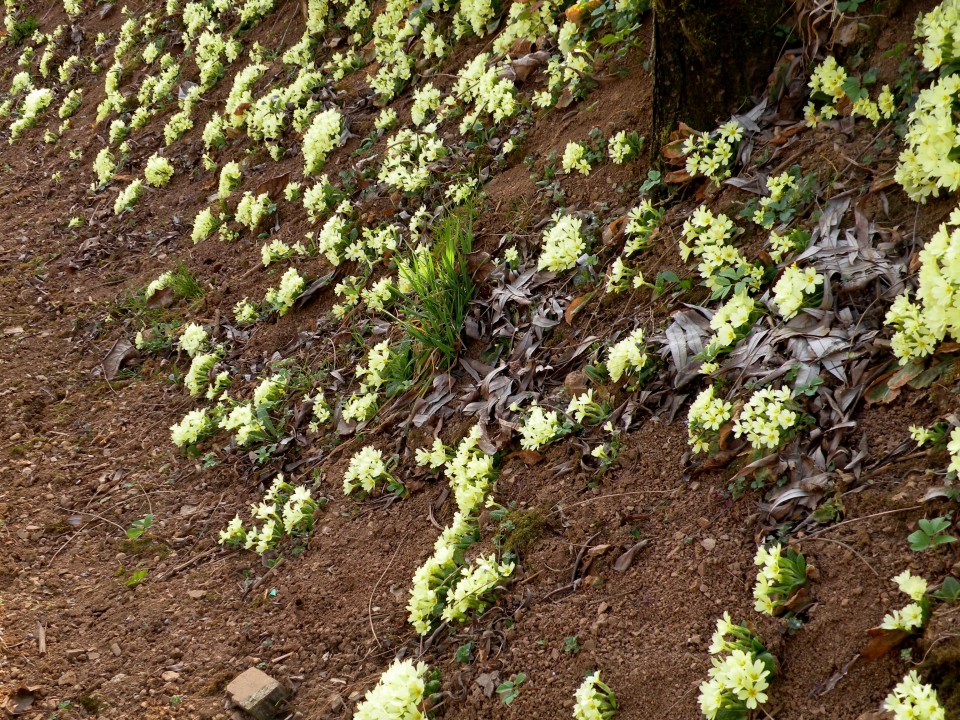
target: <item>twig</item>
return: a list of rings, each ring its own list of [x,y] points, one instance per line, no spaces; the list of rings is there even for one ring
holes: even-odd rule
[[[802,539],[804,540],[816,537],[823,533],[840,527],[852,523],[877,517],[906,512],[922,508],[922,505],[915,505],[909,507],[876,513],[870,515],[849,519],[822,529]]]
[[[371,592],[368,602],[368,620],[373,637],[377,643],[378,647],[382,648],[383,646],[378,637],[374,627],[372,613],[372,602],[380,583],[392,565],[398,553],[409,536],[409,532],[398,544],[390,561],[386,566],[378,579]]]
[[[203,559],[215,553],[219,548],[219,546],[214,546],[196,556],[164,573],[157,577],[155,581],[159,582],[165,580],[198,561]]]
[[[797,542],[802,542],[806,540],[822,541],[837,544],[848,550],[861,560],[875,576],[880,577],[880,575],[861,554],[847,544],[835,539],[811,536],[806,538],[797,539]]]
[[[280,557],[267,571],[247,588],[243,593],[243,597],[263,583],[264,580],[278,567],[284,562],[285,557]]]
[[[590,544],[600,533],[599,531],[591,536],[581,548],[575,560],[571,576],[571,584],[577,580],[577,573],[582,559],[586,552],[590,548]]]

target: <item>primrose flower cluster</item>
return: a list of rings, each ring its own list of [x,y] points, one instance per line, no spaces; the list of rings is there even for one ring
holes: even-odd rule
[[[710,326],[714,334],[702,352],[701,356],[705,364],[714,361],[720,353],[735,345],[737,341],[749,332],[760,309],[756,301],[744,291],[734,293],[721,307],[717,309],[710,321]]]
[[[557,410],[546,411],[534,402],[525,415],[520,429],[521,441],[521,447],[525,450],[537,450],[569,432],[570,426],[561,421]]]
[[[682,259],[686,261],[691,255],[699,260],[697,268],[705,286],[713,292],[723,287],[718,277],[723,270],[732,271],[743,278],[743,288],[753,291],[759,290],[763,275],[763,269],[748,262],[738,249],[729,243],[737,230],[732,221],[724,214],[715,215],[708,207],[701,206],[685,221],[682,227],[683,241],[678,245]]]
[[[562,214],[558,211],[553,217],[553,225],[544,233],[542,251],[538,263],[538,269],[559,272],[571,269],[576,266],[577,260],[585,252],[587,245],[582,233],[583,219],[574,216]]]
[[[455,501],[461,513],[467,517],[480,508],[488,493],[495,476],[494,458],[481,450],[479,446],[481,430],[479,425],[475,425],[471,430],[458,444],[452,455],[440,439],[436,438],[430,451],[418,449],[416,453],[416,463],[436,469],[443,467],[445,475],[453,491]]]
[[[735,154],[744,135],[743,129],[736,120],[730,120],[711,133],[695,133],[687,137],[680,148],[686,157],[686,171],[691,177],[704,176],[717,183],[729,177],[732,164],[736,158]]]
[[[628,220],[624,228],[624,233],[627,239],[623,251],[623,256],[628,257],[647,249],[655,231],[658,229],[665,210],[655,208],[649,200],[643,199],[640,204],[629,211],[627,216]]]
[[[767,190],[769,194],[761,198],[753,216],[753,221],[762,227],[768,230],[772,229],[775,223],[788,223],[812,194],[809,187],[812,181],[812,177],[800,178],[800,168],[796,166],[788,171],[768,178],[766,184]]]
[[[880,627],[886,630],[900,630],[910,633],[914,633],[923,627],[930,615],[930,604],[927,594],[928,585],[925,579],[913,575],[906,570],[892,579],[897,585],[901,592],[910,597],[912,602],[901,609],[892,611],[884,617]]]
[[[742,409],[733,426],[733,435],[738,438],[744,436],[755,450],[775,450],[785,442],[788,432],[800,421],[800,414],[793,408],[792,391],[787,386],[778,390],[766,388],[754,392]]]
[[[622,377],[627,376],[639,380],[647,364],[648,360],[644,338],[643,328],[637,328],[626,337],[609,348],[606,363],[607,370],[613,382],[619,382]]]
[[[818,287],[824,284],[824,276],[816,272],[816,268],[810,267],[801,270],[795,263],[785,268],[781,277],[774,286],[772,301],[785,321],[795,317],[806,301],[807,297],[815,293]]]
[[[402,485],[389,473],[381,451],[370,446],[366,446],[356,453],[351,459],[344,475],[343,486],[344,495],[348,495],[358,488],[368,494],[373,492],[378,481],[385,480],[390,485],[402,490]]]
[[[885,322],[895,329],[890,346],[902,365],[910,360],[930,355],[947,336],[960,341],[960,209],[956,209],[927,242],[919,254],[918,288],[915,301],[910,301],[908,291],[898,296],[887,312]]]
[[[413,660],[397,660],[383,673],[375,686],[367,692],[363,700],[359,703],[353,716],[354,720],[422,720],[427,717],[424,705],[427,682],[428,668],[424,662],[414,664]]]
[[[807,583],[806,562],[804,556],[790,547],[785,552],[781,544],[775,544],[768,549],[761,545],[758,549],[754,562],[760,569],[754,589],[755,607],[756,612],[772,615],[778,615],[797,590]]]
[[[894,720],[945,720],[946,716],[945,709],[939,702],[936,690],[930,685],[922,682],[916,670],[910,670],[903,680],[897,684],[893,690],[884,701],[883,709],[893,714]]]
[[[688,441],[695,453],[709,452],[715,449],[720,428],[731,419],[733,407],[731,403],[715,395],[714,385],[710,385],[699,394],[690,407],[687,420],[688,428]]]
[[[303,486],[294,486],[287,482],[282,474],[278,474],[260,503],[252,505],[250,513],[255,520],[264,521],[261,526],[244,527],[242,520],[238,514],[219,535],[219,544],[251,549],[260,554],[277,546],[285,536],[306,536],[312,531],[315,511],[319,508],[317,502],[312,498],[310,490]]]
[[[575,694],[575,702],[573,712],[574,720],[609,720],[617,711],[617,699],[611,688],[600,679],[600,671],[595,671],[585,677]]]
[[[708,671],[709,679],[700,685],[699,705],[704,716],[709,720],[720,718],[747,718],[750,712],[767,702],[768,698],[765,692],[775,674],[775,661],[757,636],[750,632],[744,625],[734,625],[727,612],[718,620],[709,651],[712,655],[719,656],[712,659],[713,667]]]
[[[896,100],[889,86],[885,85],[881,88],[876,101],[871,99],[867,90],[861,86],[860,80],[849,76],[845,68],[837,62],[833,56],[829,56],[811,72],[809,83],[811,99],[804,108],[805,121],[809,127],[816,127],[822,120],[831,120],[839,115],[842,102],[849,101],[850,115],[854,117],[858,115],[865,117],[875,124],[893,117],[896,110]],[[817,102],[821,103],[821,108],[817,108]]]

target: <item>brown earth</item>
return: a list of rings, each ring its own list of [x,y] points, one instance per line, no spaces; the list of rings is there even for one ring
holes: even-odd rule
[[[256,241],[189,243],[190,221],[216,187],[209,175],[196,180],[204,113],[179,146],[176,177],[164,191],[150,190],[132,214],[112,216],[113,189],[91,195],[89,165],[107,130],[92,123],[103,79],[86,79],[87,98],[68,139],[85,152],[81,161],[68,161],[64,144],[44,145],[36,128],[15,146],[0,145],[0,260],[0,369],[4,435],[0,445],[0,681],[3,691],[35,687],[36,699],[26,718],[226,718],[222,688],[241,671],[256,664],[294,691],[292,706],[300,718],[345,717],[396,656],[422,657],[440,670],[446,697],[440,718],[568,717],[582,673],[598,667],[621,701],[620,718],[697,717],[697,688],[709,667],[707,648],[716,618],[725,610],[752,621],[781,663],[766,713],[779,719],[854,718],[877,707],[899,678],[932,647],[952,646],[949,609],[905,661],[896,651],[875,662],[853,661],[884,614],[903,603],[889,578],[907,567],[937,582],[960,560],[952,545],[935,554],[911,553],[905,539],[920,517],[945,514],[953,502],[919,503],[944,458],[916,456],[864,476],[841,493],[846,523],[794,539],[819,572],[799,630],[751,612],[756,541],[777,525],[760,508],[762,489],[734,499],[727,490],[732,468],[695,475],[689,471],[685,427],[654,407],[639,407],[615,467],[601,478],[581,467],[578,443],[557,443],[532,467],[516,456],[505,459],[495,497],[531,526],[519,549],[520,570],[497,606],[469,625],[421,641],[405,620],[409,581],[453,511],[443,484],[422,475],[402,501],[355,501],[340,492],[343,469],[357,442],[316,438],[260,468],[244,453],[214,442],[217,465],[176,453],[167,429],[193,405],[175,380],[187,367],[179,357],[145,357],[135,371],[107,382],[101,363],[114,341],[137,331],[123,311],[124,298],[176,263],[186,263],[207,291],[199,301],[170,308],[167,315],[216,325],[243,296],[261,297],[283,270],[261,268]],[[539,115],[509,166],[486,186],[489,210],[478,226],[481,249],[496,255],[502,234],[512,232],[530,257],[540,237],[533,227],[552,207],[522,161],[529,153],[535,166],[593,129],[647,128],[650,80],[640,67],[649,49],[644,44],[629,57],[626,78],[608,78],[580,105]],[[288,474],[327,499],[304,551],[269,568],[253,553],[221,549],[215,538],[227,521],[260,497],[261,486],[286,464],[301,461]],[[331,290],[310,306],[256,327],[229,360],[253,383],[266,365],[293,352],[310,367],[348,368],[355,360],[334,354],[351,329],[330,320]],[[894,150],[880,150],[872,165],[861,156],[875,144],[876,129],[858,125],[842,138],[829,128],[804,132],[790,150],[805,169],[828,175],[849,159],[835,189],[864,186],[893,167]],[[951,379],[933,390],[906,394],[892,406],[863,406],[851,443],[864,436],[872,458],[901,445],[910,423],[928,423],[957,409]],[[661,328],[678,301],[648,302],[638,294],[594,301],[568,326],[557,327],[552,343],[571,346],[598,330],[624,329],[639,317],[651,333]],[[616,215],[630,206],[648,168],[639,162],[559,181],[570,207]],[[888,211],[872,196],[877,221],[920,243],[951,208],[945,201],[918,208],[888,187]],[[674,245],[682,219],[700,202],[685,188],[668,216],[661,247],[642,261],[645,276],[683,268]],[[872,61],[891,77],[881,52],[910,37],[920,3],[910,3],[884,26]],[[243,190],[287,172],[299,179],[302,162],[297,152],[273,166],[262,153],[248,158]],[[282,204],[278,238],[292,242],[311,229],[301,207]],[[369,107],[352,118],[357,136],[327,165],[330,176],[345,168],[376,111]],[[297,3],[287,0],[257,29],[257,40],[275,47],[286,32],[281,17]],[[132,174],[160,144],[160,117],[134,143]],[[528,675],[517,700],[508,707],[484,690],[521,672]],[[81,20],[87,37],[119,27],[117,10],[101,19],[92,11]],[[366,441],[395,453],[398,444],[387,422],[366,432]],[[126,540],[124,529],[149,512],[155,525],[140,541]],[[612,562],[641,539],[648,542],[625,572],[615,571]],[[741,204],[746,196],[726,187],[713,205],[721,209]],[[442,430],[445,441],[457,440],[470,421],[452,420]],[[65,22],[62,8],[52,3],[41,26]],[[407,439],[407,456],[429,439],[424,429]],[[455,650],[474,642],[472,663],[457,662]],[[314,278],[325,273],[320,259],[298,266]],[[481,523],[488,546],[498,524],[488,514]],[[17,55],[5,48],[0,59],[9,76]],[[87,221],[78,231],[64,228],[73,214]],[[125,583],[140,568],[147,579],[131,588]],[[228,76],[211,95],[221,101],[229,88]],[[224,151],[223,160],[245,157],[238,146]],[[562,372],[547,383],[559,391]],[[568,301],[582,292],[570,284]]]

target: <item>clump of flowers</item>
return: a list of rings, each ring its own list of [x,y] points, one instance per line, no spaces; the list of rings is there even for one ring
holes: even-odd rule
[[[145,289],[144,294],[145,299],[149,300],[155,293],[168,287],[172,281],[174,276],[173,271],[166,271],[149,283]]]
[[[659,227],[664,211],[660,209],[655,208],[649,200],[645,199],[628,212],[626,225],[624,227],[624,233],[627,239],[624,246],[623,255],[629,257],[636,253],[647,249],[653,234]]]
[[[282,276],[277,288],[269,288],[266,293],[264,299],[265,304],[280,315],[284,315],[289,311],[296,299],[303,291],[306,284],[295,268],[289,268]]]
[[[515,568],[515,562],[498,563],[495,556],[491,554],[487,556],[480,556],[470,565],[463,570],[457,583],[447,597],[447,602],[441,614],[442,620],[462,622],[469,619],[469,614],[483,612],[490,604],[491,600],[490,595],[504,580],[512,574]]]
[[[754,291],[759,289],[763,276],[763,268],[748,262],[738,249],[727,242],[735,235],[736,229],[732,221],[724,214],[714,215],[710,209],[702,206],[695,211],[689,219],[684,222],[682,229],[684,241],[678,245],[682,259],[686,261],[691,254],[700,261],[697,268],[705,286],[719,296],[730,287]],[[737,278],[735,285],[731,283],[730,276]]]
[[[893,714],[894,720],[945,720],[945,710],[939,702],[936,690],[930,685],[922,682],[916,670],[911,670],[884,700],[883,709]]]
[[[538,269],[559,272],[573,268],[581,254],[586,250],[586,243],[582,233],[583,219],[569,215],[564,215],[558,212],[553,217],[553,224],[544,234],[542,244],[543,248],[538,263]]]
[[[927,242],[919,254],[920,265],[916,301],[911,301],[908,292],[898,296],[887,313],[885,322],[896,330],[890,343],[894,353],[903,365],[912,359],[927,356],[949,335],[954,340],[960,339],[960,275],[955,260],[960,250],[960,210],[954,210],[949,218]]]
[[[700,685],[699,705],[704,716],[709,720],[718,720],[730,718],[747,718],[752,710],[767,702],[766,690],[775,673],[776,662],[759,638],[744,626],[733,624],[729,614],[725,612],[718,621],[709,650],[710,654],[723,656],[712,660],[714,666],[708,671],[709,679]]]
[[[573,713],[575,720],[608,720],[617,712],[617,699],[611,688],[600,680],[600,671],[598,670],[586,676],[576,692]]]
[[[244,298],[235,305],[233,309],[236,325],[244,326],[253,324],[259,318],[259,309],[257,305],[247,298]]]
[[[340,145],[342,122],[342,116],[337,108],[331,108],[316,115],[310,127],[304,135],[302,149],[305,164],[304,173],[308,175],[318,172],[322,167],[328,154],[334,149]]]
[[[710,385],[698,395],[692,404],[688,413],[688,441],[695,453],[709,452],[714,448],[718,438],[718,430],[732,418],[732,404],[722,398],[716,397],[714,386]]]
[[[259,226],[265,216],[271,212],[275,207],[266,192],[256,196],[249,191],[244,193],[236,208],[236,213],[235,217],[238,222],[253,231]]]
[[[367,692],[363,701],[359,703],[353,716],[354,720],[421,720],[426,717],[426,710],[424,706],[428,668],[425,663],[414,664],[413,660],[396,660],[381,676],[376,686]]]
[[[138,178],[132,181],[126,188],[119,193],[114,205],[114,214],[119,215],[126,210],[135,206],[141,197],[143,189],[143,182]]]
[[[219,177],[218,196],[223,200],[239,187],[242,178],[242,174],[239,163],[232,161],[225,164],[222,168]]]
[[[806,562],[804,556],[791,548],[784,551],[779,543],[771,546],[769,550],[763,546],[759,547],[753,563],[760,568],[754,589],[755,611],[771,615],[777,615],[797,590],[807,583]]]
[[[180,336],[179,343],[181,350],[191,357],[196,356],[203,348],[209,340],[208,334],[201,324],[189,323],[184,329]]]
[[[799,166],[795,166],[788,171],[776,176],[769,177],[766,184],[769,195],[761,198],[757,207],[753,214],[753,221],[767,230],[772,229],[775,223],[788,223],[805,203],[809,201],[811,195],[812,175],[801,178]]]
[[[800,421],[800,415],[793,407],[791,388],[785,387],[778,390],[766,388],[754,392],[743,408],[733,426],[734,437],[745,436],[755,450],[771,450],[779,448],[785,441],[789,431]]]
[[[606,367],[611,379],[616,382],[626,375],[639,379],[647,364],[648,358],[644,341],[643,328],[637,328],[628,336],[611,347],[608,351]]]
[[[174,424],[170,427],[172,443],[181,448],[192,448],[205,437],[215,432],[217,424],[206,408],[200,408],[188,412],[179,423]]]
[[[569,142],[566,146],[561,161],[561,165],[565,173],[570,174],[577,172],[585,176],[589,175],[591,171],[590,154],[589,149],[585,144],[576,142]]]
[[[710,321],[710,328],[715,331],[713,336],[699,356],[706,363],[712,362],[719,354],[732,346],[750,330],[759,311],[759,305],[744,291],[736,293],[716,311]]]
[[[277,238],[265,244],[261,247],[261,258],[262,262],[265,267],[275,262],[291,258],[295,256],[302,256],[306,254],[306,248],[299,242],[291,246]]]
[[[743,129],[736,120],[731,120],[710,133],[694,133],[686,138],[682,146],[682,151],[686,158],[686,171],[692,177],[702,175],[717,183],[729,177],[731,165],[735,159],[735,152],[743,138]]]
[[[381,451],[371,446],[366,446],[356,453],[351,459],[344,475],[343,487],[344,494],[348,495],[358,488],[367,494],[372,493],[376,486],[378,481],[387,481],[389,491],[398,492],[403,492],[403,485],[391,475],[383,458]]]
[[[248,529],[244,527],[242,520],[238,514],[219,534],[219,544],[250,549],[261,554],[277,546],[285,536],[308,536],[313,529],[314,515],[319,505],[312,497],[310,490],[304,486],[294,486],[286,481],[283,474],[278,474],[260,503],[252,506],[250,512],[254,519],[264,522],[259,528],[255,525]]]
[[[808,126],[815,127],[823,120],[831,120],[839,114],[838,104],[848,98],[851,116],[861,115],[869,119],[872,123],[877,124],[882,119],[890,119],[895,111],[895,99],[888,85],[883,86],[876,101],[871,100],[867,89],[862,87],[860,78],[850,77],[844,67],[838,63],[833,56],[829,56],[813,70],[809,83],[811,98],[804,110],[805,120]],[[816,102],[824,103],[818,111]]]
[[[329,421],[332,416],[332,411],[321,389],[312,397],[307,394],[304,398],[304,402],[310,402],[312,406],[311,413],[311,421],[308,428],[313,432],[317,432],[320,426]]]
[[[577,396],[572,398],[566,410],[566,414],[574,418],[577,423],[595,425],[605,420],[608,416],[610,412],[609,406],[605,403],[599,403],[594,400],[594,389],[590,389],[585,392]]]
[[[427,455],[418,454],[418,463],[426,459],[431,467],[440,467],[436,464],[443,456],[444,473],[453,491],[459,511],[468,516],[481,506],[485,499],[496,474],[493,456],[488,455],[479,448],[481,433],[479,425],[475,425],[471,430],[458,444],[452,456],[448,457],[442,442],[435,441],[431,454]]]
[[[403,128],[390,137],[378,175],[378,181],[383,182],[395,189],[406,192],[417,192],[428,186],[432,178],[431,165],[447,154],[442,140],[434,131],[419,133]]]
[[[24,99],[19,111],[19,117],[10,126],[9,144],[13,144],[22,134],[25,130],[34,126],[40,114],[44,112],[53,101],[53,92],[46,88],[37,88],[30,91]]]
[[[467,516],[458,510],[454,516],[449,526],[444,529],[434,544],[434,552],[417,570],[414,575],[407,609],[409,613],[409,621],[420,635],[426,635],[439,617],[450,589],[456,581],[460,570],[464,563],[463,553],[477,538],[476,524]]]
[[[359,394],[354,394],[344,403],[341,414],[344,421],[348,423],[353,421],[362,422],[372,417],[375,413],[378,407],[379,398],[376,392],[363,392]]]
[[[225,430],[234,434],[234,439],[237,445],[242,447],[254,441],[264,438],[266,430],[263,424],[258,417],[256,410],[252,404],[248,403],[235,405],[220,421],[220,427]]]
[[[800,229],[794,229],[782,235],[772,230],[769,237],[770,255],[774,262],[779,263],[787,256],[805,248],[810,238],[810,234]]]
[[[199,211],[195,217],[193,227],[191,234],[191,240],[195,244],[207,238],[215,232],[220,225],[220,218],[214,214],[210,208],[205,208]]]
[[[927,596],[928,585],[925,579],[913,575],[906,570],[892,579],[897,585],[901,592],[909,596],[912,602],[899,610],[893,610],[884,617],[880,627],[886,630],[899,630],[912,633],[923,627],[931,613],[930,602]]]
[[[814,294],[819,286],[824,283],[824,276],[816,272],[815,268],[811,267],[801,269],[795,263],[784,269],[782,276],[774,286],[772,300],[782,317],[786,320],[793,318],[803,306],[807,296]]]
[[[546,412],[534,402],[527,412],[519,429],[521,437],[521,447],[525,450],[537,450],[571,431],[570,426],[560,420],[558,412],[554,410]]]
[[[645,139],[636,132],[618,131],[609,141],[607,147],[608,154],[612,162],[619,165],[638,157],[643,147]]]
[[[644,278],[642,272],[626,265],[621,257],[617,257],[612,263],[608,272],[605,293],[618,293],[623,291],[630,287],[637,289],[641,287],[645,284]]]
[[[147,161],[144,172],[145,178],[148,184],[154,187],[163,187],[169,182],[174,173],[174,169],[169,160],[162,156],[154,154]]]

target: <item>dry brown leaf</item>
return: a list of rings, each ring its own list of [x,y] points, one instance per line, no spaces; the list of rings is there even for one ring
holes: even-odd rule
[[[125,338],[119,338],[112,346],[104,358],[101,362],[105,378],[108,380],[115,378],[124,363],[129,359],[138,356],[139,354],[134,345]]]
[[[890,630],[877,627],[868,630],[868,634],[871,638],[867,645],[860,655],[863,658],[869,660],[875,660],[885,655],[903,643],[910,635],[910,633],[902,630]]]
[[[515,457],[519,459],[525,464],[529,466],[537,465],[542,459],[542,455],[536,451],[528,450],[518,450],[510,453],[505,457],[508,459]]]
[[[11,716],[17,716],[25,714],[32,706],[37,696],[38,687],[19,687],[9,698],[5,705],[5,709]]]
[[[668,184],[681,184],[690,181],[693,177],[684,169],[668,172],[664,178],[664,182]]]
[[[568,304],[564,311],[564,319],[568,325],[572,325],[572,322],[581,307],[592,297],[593,293],[588,293],[588,294],[577,297]]]
[[[613,565],[613,569],[618,572],[624,572],[630,568],[634,562],[636,557],[640,550],[646,547],[651,541],[647,538],[636,543],[628,550],[619,556]]]

